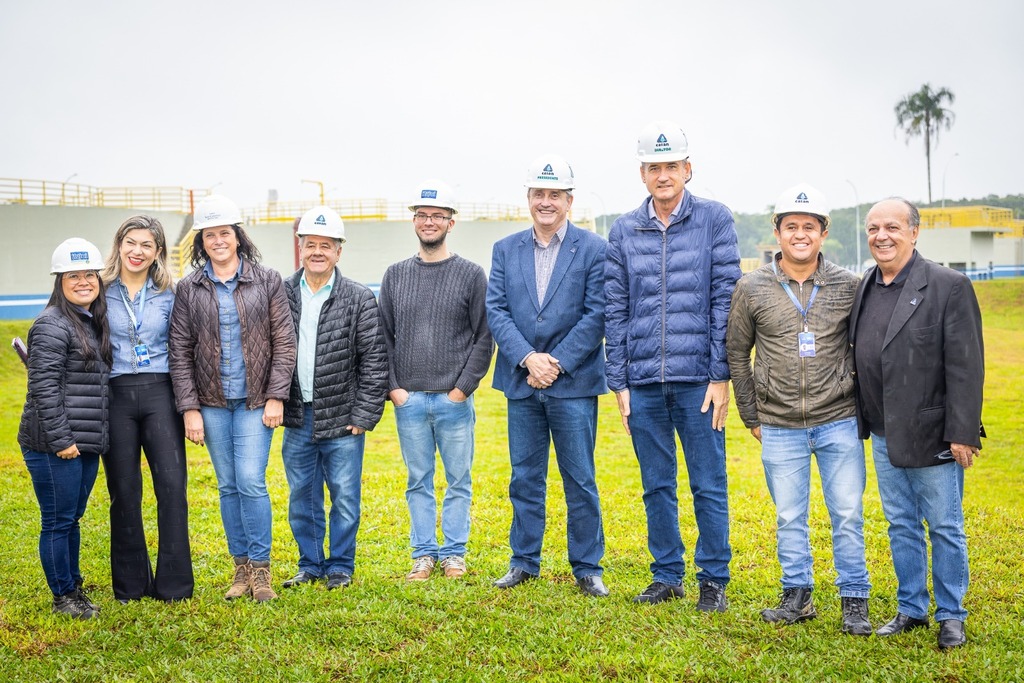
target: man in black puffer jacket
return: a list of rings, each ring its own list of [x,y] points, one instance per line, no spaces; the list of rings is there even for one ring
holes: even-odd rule
[[[327,589],[339,588],[349,584],[354,571],[355,543],[360,517],[360,484],[365,431],[372,430],[383,414],[388,382],[387,352],[376,301],[368,287],[341,276],[336,266],[342,251],[345,230],[340,216],[324,205],[308,211],[297,223],[302,267],[284,283],[296,329],[298,346],[297,364],[284,414],[285,429],[282,456],[290,489],[289,522],[299,550],[298,573],[282,585],[286,588],[327,578]],[[329,556],[324,555],[325,524],[323,487],[326,482],[331,499]]]

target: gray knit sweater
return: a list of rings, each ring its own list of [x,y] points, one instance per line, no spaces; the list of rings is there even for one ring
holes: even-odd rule
[[[382,279],[379,301],[389,359],[389,390],[400,388],[411,391],[447,392],[457,387],[467,395],[472,393],[488,370],[493,349],[493,341],[487,325],[485,307],[487,279],[481,266],[456,255],[439,262],[424,262],[418,256],[390,265]]]

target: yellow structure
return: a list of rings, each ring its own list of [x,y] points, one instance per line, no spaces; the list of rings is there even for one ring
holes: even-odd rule
[[[941,208],[930,208],[920,209],[921,221],[921,228],[925,229],[948,228],[1002,228],[1007,229],[996,234],[996,238],[1024,238],[1024,221],[1013,218],[1013,210],[999,207],[982,206],[961,206]]]

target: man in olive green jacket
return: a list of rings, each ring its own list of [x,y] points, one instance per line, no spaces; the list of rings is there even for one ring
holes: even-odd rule
[[[822,194],[809,185],[797,185],[780,196],[773,218],[774,233],[782,251],[769,264],[741,278],[734,292],[727,331],[726,348],[738,411],[745,425],[762,444],[762,458],[769,490],[777,510],[777,551],[782,570],[783,595],[779,607],[761,611],[764,621],[790,624],[817,616],[811,595],[814,583],[808,524],[811,454],[816,457],[832,526],[833,551],[843,615],[843,632],[870,636],[867,603],[870,586],[865,560],[862,499],[866,480],[864,450],[858,436],[847,322],[858,281],[857,276],[825,260],[819,252],[828,233],[829,211]],[[752,369],[750,353],[757,348]]]

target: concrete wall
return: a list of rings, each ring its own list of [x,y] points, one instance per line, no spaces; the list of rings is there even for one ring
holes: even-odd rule
[[[70,237],[81,237],[92,241],[107,257],[116,230],[125,219],[140,212],[130,209],[19,205],[0,205],[0,231],[3,247],[0,251],[0,319],[30,319],[41,310],[53,287],[53,276],[49,275],[50,256],[57,244]],[[418,245],[411,220],[407,221],[346,222],[346,242],[339,265],[344,275],[369,285],[379,284],[387,266],[416,254]],[[528,227],[530,223],[492,220],[457,221],[449,239],[449,246],[455,252],[489,270],[492,244],[499,239]],[[286,275],[295,271],[295,243],[290,222],[247,225],[246,230],[262,253],[264,263]],[[142,212],[160,218],[170,242],[176,241],[185,224],[186,215],[170,212]]]
[[[943,228],[939,229],[921,229],[917,246],[920,253],[929,259],[947,266],[970,270],[987,268],[992,264],[999,264],[1008,262],[1004,257],[1013,257],[1009,254],[997,254],[993,229],[985,228]]]
[[[21,205],[0,205],[0,235],[3,247],[0,251],[0,295],[50,294],[53,287],[53,276],[49,275],[51,254],[58,244],[70,237],[81,237],[94,243],[105,257],[109,254],[115,232],[125,219],[142,212],[132,209]],[[160,219],[169,240],[176,240],[187,218],[183,213],[152,211],[146,213]]]

